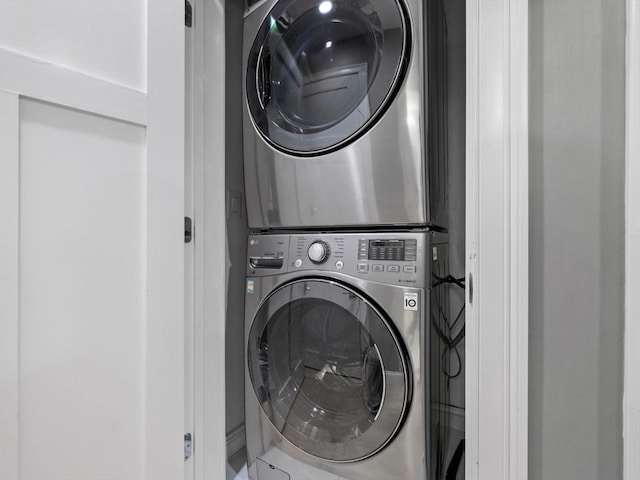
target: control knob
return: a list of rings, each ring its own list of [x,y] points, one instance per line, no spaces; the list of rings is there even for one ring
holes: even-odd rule
[[[327,260],[329,256],[329,247],[327,243],[323,241],[314,241],[309,247],[308,252],[308,256],[311,261],[316,264],[320,264]]]

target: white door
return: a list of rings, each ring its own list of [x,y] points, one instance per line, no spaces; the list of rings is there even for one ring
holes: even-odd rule
[[[184,246],[183,242],[184,162],[184,2],[177,0],[84,1],[0,0],[0,479],[175,479],[184,477],[183,441],[184,427]]]

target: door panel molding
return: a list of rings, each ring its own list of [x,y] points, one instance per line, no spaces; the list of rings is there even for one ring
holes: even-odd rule
[[[24,96],[121,120],[145,126],[147,122],[147,97],[146,93],[100,78],[79,72],[10,50],[0,48],[0,89],[17,93]]]
[[[528,79],[528,0],[487,1],[467,0],[467,193],[466,246],[468,285],[466,335],[466,479],[526,480],[528,445]]]
[[[626,118],[626,228],[625,249],[626,253],[625,266],[625,351],[623,417],[624,458],[623,463],[623,479],[628,480],[636,480],[640,478],[640,394],[640,375],[637,368],[640,363],[640,289],[640,0],[627,0],[627,29]]]

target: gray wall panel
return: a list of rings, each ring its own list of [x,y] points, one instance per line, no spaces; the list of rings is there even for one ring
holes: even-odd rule
[[[228,433],[244,424],[244,295],[247,230],[246,215],[246,204],[244,198],[243,155],[241,93],[242,33],[243,3],[239,1],[226,1],[225,6],[226,38],[226,56],[225,61],[226,85],[218,88],[225,88],[226,141],[225,146],[226,165],[225,178],[227,193],[227,231],[230,267],[228,282],[226,336],[226,412]],[[231,202],[232,195],[239,196],[240,204],[237,199]],[[227,452],[231,455],[236,452]]]
[[[450,249],[449,266],[451,274],[457,277],[465,277],[465,225],[466,121],[466,0],[448,0],[444,2],[447,22],[447,86],[447,115],[448,129],[447,133],[449,206],[448,217]],[[451,381],[451,404],[464,408],[465,392],[465,375],[464,368],[460,375]],[[465,300],[464,290],[453,286],[450,289],[451,306],[449,311],[453,321],[463,305]],[[465,342],[463,339],[458,348],[463,365],[465,360]],[[458,361],[452,353],[451,360],[455,365]]]
[[[622,421],[624,225],[624,84],[625,0],[530,0],[530,372],[529,417],[530,421],[529,480],[593,480],[622,478]]]

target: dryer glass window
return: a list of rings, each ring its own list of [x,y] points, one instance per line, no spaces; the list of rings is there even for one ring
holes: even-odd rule
[[[261,307],[251,327],[248,348],[249,371],[253,387],[264,412],[278,431],[297,447],[315,456],[334,461],[354,461],[372,455],[389,442],[401,424],[410,396],[409,370],[403,350],[388,323],[375,307],[349,288],[327,280],[305,280],[291,283],[273,293]]]
[[[257,128],[264,138],[279,149],[296,154],[305,154],[331,150],[355,139],[376,121],[392,99],[400,83],[408,63],[409,49],[409,23],[403,7],[397,0],[280,0],[266,17],[256,37],[248,60],[246,85],[248,105]]]

